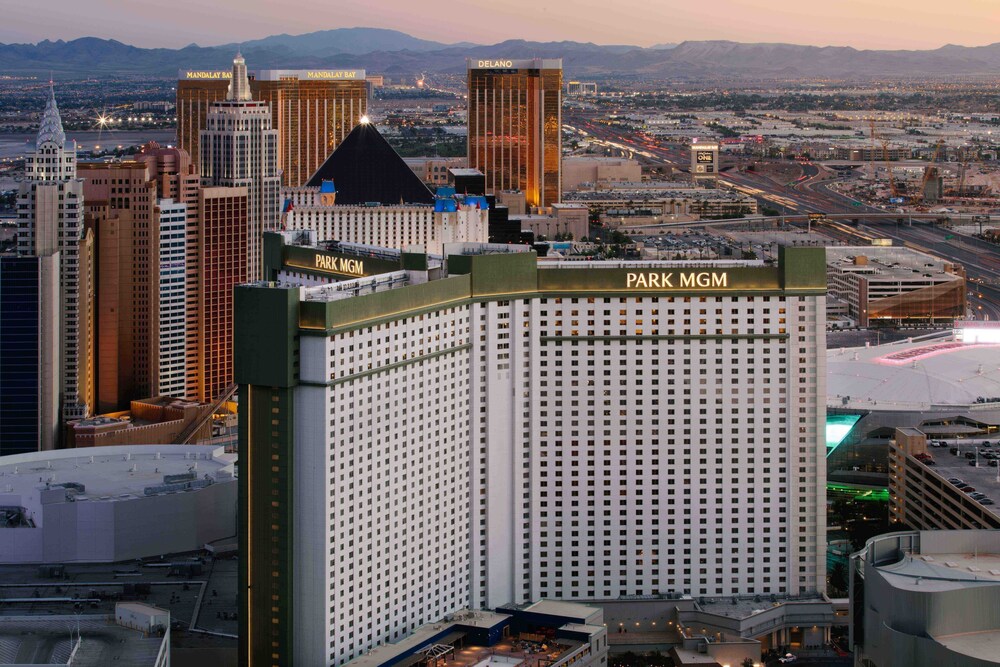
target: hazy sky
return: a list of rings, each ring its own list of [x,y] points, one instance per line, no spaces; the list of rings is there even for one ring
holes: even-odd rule
[[[746,42],[776,41],[817,45],[847,45],[862,48],[935,48],[949,43],[973,46],[1000,41],[1000,0],[373,0],[17,0],[6,4],[0,31],[0,42],[34,42],[44,39],[72,39],[83,36],[111,38],[141,46],[179,47],[194,42],[204,46],[254,39],[278,33],[298,34],[323,29],[360,26],[397,29],[422,38],[446,42],[469,41],[486,44],[517,38],[539,41],[589,41],[605,44],[652,44],[690,40],[723,39]]]

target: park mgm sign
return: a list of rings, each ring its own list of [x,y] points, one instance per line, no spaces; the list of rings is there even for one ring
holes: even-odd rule
[[[400,259],[373,253],[343,252],[339,250],[286,244],[281,234],[267,231],[264,235],[264,250],[265,280],[280,280],[282,271],[335,280],[346,280],[393,272],[400,270]]]
[[[326,273],[331,273],[353,277],[364,277],[364,260],[339,256],[335,256],[316,253],[314,258],[313,267],[315,270]]]
[[[675,272],[653,271],[655,272],[627,272],[626,277],[626,289],[633,289],[718,289],[727,289],[729,285],[728,271]]]
[[[365,259],[360,257],[333,253],[320,250],[286,246],[284,250],[285,257],[283,262],[285,269],[295,269],[304,270],[308,273],[322,275],[331,275],[343,279],[366,277],[365,268]]]

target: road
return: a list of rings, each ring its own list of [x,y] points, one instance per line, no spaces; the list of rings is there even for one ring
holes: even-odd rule
[[[766,177],[749,172],[727,171],[720,175],[720,182],[751,195],[783,215],[810,213],[847,214],[858,218],[858,227],[838,222],[822,223],[817,231],[847,243],[869,243],[872,236],[894,239],[965,267],[970,289],[969,305],[976,318],[1000,322],[1000,248],[931,224],[900,224],[891,219],[866,218],[866,214],[886,214],[885,210],[874,208],[830,189],[831,184],[846,177],[824,167],[808,163],[802,165],[803,175],[793,183],[782,185]],[[689,162],[689,149],[683,146],[664,144],[654,139],[638,138],[611,126],[597,123],[585,116],[574,115],[565,119],[567,124],[619,150],[630,151],[635,155],[686,169]]]

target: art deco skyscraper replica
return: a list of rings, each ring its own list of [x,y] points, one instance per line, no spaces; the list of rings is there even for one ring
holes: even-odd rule
[[[307,70],[263,69],[249,76],[251,93],[254,99],[267,102],[270,106],[273,126],[279,133],[278,159],[284,187],[302,186],[367,113],[368,89],[365,69],[329,69]],[[199,134],[206,126],[207,115],[211,104],[226,99],[231,73],[226,70],[180,70],[176,90],[177,133],[178,147],[190,153],[193,164],[200,164]]]
[[[34,151],[26,155],[25,176],[18,194],[18,219],[17,250],[20,255],[46,257],[58,253],[58,333],[59,401],[62,420],[87,417],[92,403],[92,383],[90,377],[90,299],[89,262],[83,230],[83,184],[76,174],[76,141],[67,142],[53,90],[50,86],[50,94],[41,120]]]
[[[467,59],[468,90],[468,167],[479,169],[485,174],[487,192],[495,194],[505,190],[522,190],[528,206],[546,206],[559,202],[561,195],[561,111],[562,59],[536,59],[522,60],[487,60]]]
[[[278,132],[272,128],[270,107],[267,102],[252,99],[245,61],[238,53],[234,60],[233,71],[226,99],[211,105],[206,121],[206,129],[200,133],[200,155],[202,184],[207,186],[246,187],[249,194],[249,207],[247,225],[247,279],[252,281],[260,278],[262,269],[262,233],[276,229],[279,221],[279,203],[280,173],[278,167]]]

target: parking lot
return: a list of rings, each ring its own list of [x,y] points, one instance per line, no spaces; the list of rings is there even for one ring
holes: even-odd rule
[[[945,446],[934,447],[929,444],[928,451],[934,458],[936,472],[946,479],[957,478],[974,488],[975,492],[984,494],[996,504],[987,506],[992,512],[1000,514],[1000,443],[994,440],[988,441],[990,446],[984,446],[982,439],[960,442],[954,441],[946,442]]]

